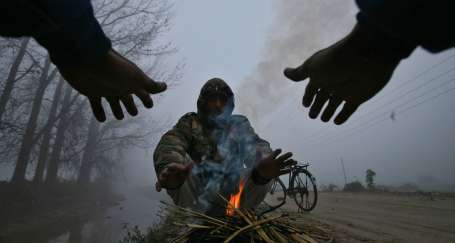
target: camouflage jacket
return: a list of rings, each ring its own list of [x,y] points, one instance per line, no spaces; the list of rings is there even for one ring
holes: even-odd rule
[[[237,154],[242,157],[245,167],[252,167],[256,161],[271,152],[270,144],[258,136],[245,116],[237,115],[232,115],[228,123],[223,128],[215,129],[211,129],[206,127],[197,113],[192,112],[183,115],[174,127],[163,135],[156,148],[154,154],[155,173],[159,174],[166,165],[173,162],[185,164],[185,156],[188,154],[195,163],[201,162],[203,160],[209,160],[222,163],[223,159],[218,150],[220,139],[229,140],[229,153]],[[217,131],[228,135],[221,137],[217,136]]]

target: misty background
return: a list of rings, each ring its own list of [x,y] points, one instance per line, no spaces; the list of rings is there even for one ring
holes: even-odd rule
[[[360,107],[348,122],[341,126],[310,119],[301,101],[307,81],[295,83],[286,79],[281,73],[285,67],[299,65],[314,52],[335,42],[348,33],[354,25],[357,8],[353,1],[292,1],[255,1],[241,2],[203,1],[196,4],[183,1],[177,5],[175,26],[170,35],[179,48],[179,55],[185,57],[186,65],[181,85],[170,91],[152,113],[169,113],[174,124],[185,112],[196,110],[196,101],[200,87],[208,78],[217,77],[225,79],[233,88],[236,101],[235,113],[247,115],[258,134],[269,141],[273,147],[293,152],[297,160],[310,163],[319,184],[335,183],[342,186],[344,181],[340,160],[344,160],[348,182],[357,179],[364,183],[365,171],[370,168],[377,172],[377,184],[398,185],[405,183],[414,183],[424,190],[455,190],[455,179],[452,174],[455,170],[455,129],[453,125],[455,107],[454,84],[455,51],[451,50],[435,55],[419,49],[400,64],[388,85],[374,98]],[[204,7],[204,15],[197,11]]]
[[[121,210],[108,210],[107,215],[116,221],[116,230],[120,230],[120,224],[126,222],[144,227],[154,222],[158,204],[156,200],[166,198],[165,192],[155,193],[156,176],[153,165],[153,150],[161,135],[175,124],[185,112],[196,111],[196,101],[201,87],[209,78],[218,77],[224,79],[232,88],[235,94],[236,108],[234,113],[246,114],[259,136],[271,142],[272,147],[292,152],[298,161],[311,163],[309,169],[315,176],[319,185],[332,183],[343,186],[344,179],[340,160],[344,162],[348,182],[355,180],[365,182],[365,171],[370,168],[376,172],[376,184],[397,185],[412,183],[424,190],[455,191],[455,125],[455,49],[434,55],[419,49],[400,64],[388,85],[374,98],[359,108],[349,121],[340,126],[308,118],[308,110],[300,104],[307,81],[296,83],[286,79],[281,73],[285,67],[299,65],[314,52],[331,44],[346,35],[354,27],[357,8],[353,1],[331,0],[287,0],[215,1],[211,0],[151,1],[134,0],[126,3],[156,10],[153,16],[140,15],[119,22],[106,20],[104,30],[111,39],[119,39],[113,45],[156,79],[170,83],[169,91],[154,97],[155,108],[141,110],[138,117],[116,121],[110,113],[107,124],[96,124],[83,97],[79,97],[59,79],[43,50],[32,41],[28,42],[24,61],[19,67],[19,80],[14,87],[1,122],[20,126],[2,126],[2,160],[0,164],[0,181],[11,181],[18,160],[19,152],[40,82],[40,76],[47,69],[47,77],[54,75],[43,89],[41,99],[42,111],[37,113],[34,136],[45,127],[52,111],[52,102],[58,92],[62,95],[56,109],[57,118],[66,117],[69,125],[61,137],[65,138],[58,158],[60,162],[54,180],[79,180],[82,160],[94,166],[88,176],[92,179],[107,177],[113,181],[114,189],[125,197]],[[2,40],[0,57],[1,93],[5,92],[7,76],[25,40]],[[28,166],[24,179],[34,180],[42,139],[29,152]],[[99,146],[84,157],[84,150],[94,129],[100,131]],[[48,156],[51,157],[58,130],[58,119],[53,119]],[[104,6],[106,12],[124,1],[113,1],[115,6]],[[127,14],[135,8],[127,8],[116,14]],[[101,23],[105,16],[101,10],[97,16]],[[46,181],[47,172],[40,176]]]

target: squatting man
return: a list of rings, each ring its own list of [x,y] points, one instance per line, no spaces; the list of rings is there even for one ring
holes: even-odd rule
[[[268,142],[258,136],[245,116],[232,114],[234,107],[234,96],[232,90],[222,79],[214,78],[206,82],[201,89],[197,104],[197,112],[191,112],[182,116],[174,127],[163,135],[154,152],[154,164],[158,180],[156,188],[159,192],[164,187],[176,205],[205,211],[213,214],[222,213],[223,207],[216,207],[223,203],[217,194],[227,196],[237,190],[240,180],[244,181],[244,188],[241,198],[241,208],[255,208],[263,200],[269,189],[271,179],[290,172],[290,166],[297,164],[290,152],[280,155],[282,151],[278,149],[273,151]]]

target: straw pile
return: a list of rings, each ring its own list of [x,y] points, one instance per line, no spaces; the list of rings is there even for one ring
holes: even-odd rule
[[[305,230],[299,229],[291,224],[291,219],[288,214],[274,215],[258,215],[252,211],[236,208],[234,208],[235,212],[234,216],[213,217],[200,212],[162,202],[166,210],[174,215],[174,223],[180,231],[175,233],[178,236],[170,241],[180,243],[221,242],[225,243],[229,242],[233,243],[240,242],[262,242],[273,243],[277,242],[281,243],[290,242],[332,242],[331,238],[326,231],[319,228],[309,229],[307,226]],[[190,218],[192,219],[192,223],[184,223]]]

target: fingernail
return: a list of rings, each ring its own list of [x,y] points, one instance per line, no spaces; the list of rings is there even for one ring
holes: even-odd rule
[[[153,103],[146,103],[143,105],[147,108],[152,108],[153,107]]]
[[[95,116],[96,119],[101,123],[105,122],[106,120],[106,118],[104,117],[97,117]]]
[[[164,82],[158,82],[159,86],[163,89],[166,89],[167,88],[167,84]]]
[[[341,125],[343,122],[338,119],[335,119],[334,122],[336,125]]]
[[[311,102],[305,99],[302,101],[302,105],[307,108],[311,105]]]
[[[310,111],[309,115],[311,119],[316,119],[318,116],[318,114],[314,112],[312,114]]]
[[[162,92],[166,90],[167,88],[167,84],[163,82],[156,82],[156,86],[157,92]]]
[[[290,67],[286,67],[284,71],[286,73],[291,73],[296,69],[291,67]]]
[[[284,72],[283,72],[286,77],[291,78],[293,75],[293,73],[294,69],[292,68],[287,67],[289,68],[285,68]]]

